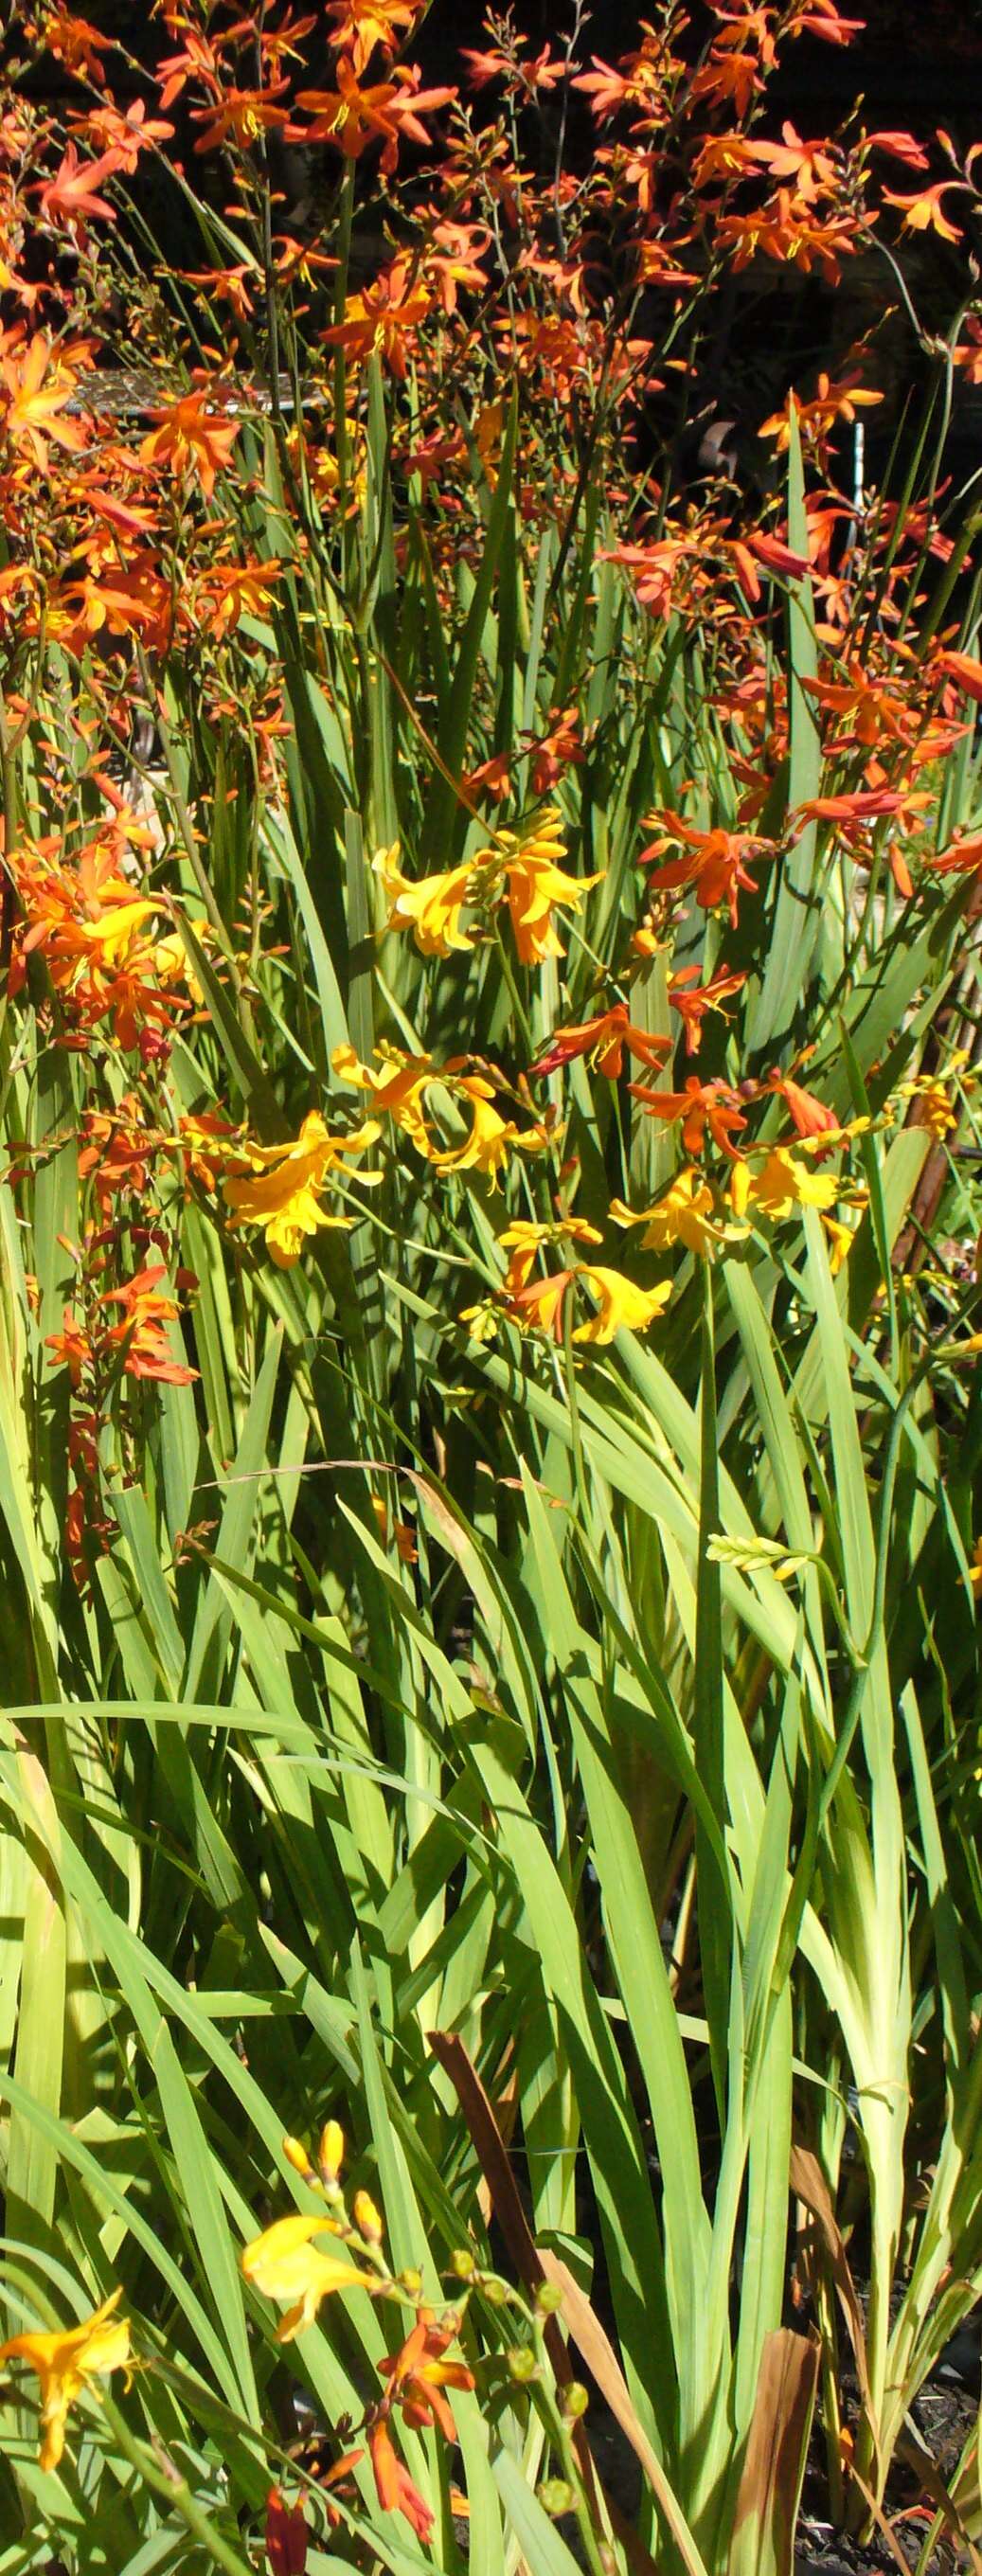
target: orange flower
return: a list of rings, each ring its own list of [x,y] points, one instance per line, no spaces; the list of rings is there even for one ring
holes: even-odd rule
[[[932,668],[940,671],[977,704],[982,704],[982,663],[977,658],[958,651],[946,650],[938,653],[934,658]]]
[[[157,909],[154,901],[138,894],[121,869],[126,847],[145,845],[150,836],[135,825],[113,824],[81,851],[75,864],[57,861],[54,854],[59,842],[48,840],[11,852],[10,865],[25,917],[16,933],[9,974],[9,991],[16,994],[25,982],[28,957],[37,949],[44,954],[53,983],[83,1028],[110,1016],[116,1040],[127,1050],[136,1046],[152,1052],[151,1029],[169,1030],[175,1014],[187,1007],[188,996],[162,990],[151,926]]]
[[[171,122],[147,118],[145,101],[138,99],[132,101],[124,114],[111,103],[89,111],[82,128],[87,138],[117,152],[119,169],[126,175],[132,175],[137,170],[140,154],[156,143],[172,138],[175,130]]]
[[[281,576],[283,566],[272,557],[261,564],[257,561],[230,565],[217,564],[208,568],[196,590],[183,596],[179,604],[183,620],[195,631],[205,630],[218,642],[234,632],[244,614],[260,618],[267,608],[274,584]]]
[[[142,463],[156,465],[162,462],[175,477],[182,477],[191,470],[197,473],[203,493],[208,499],[213,492],[217,473],[225,469],[239,432],[239,422],[220,419],[214,410],[206,410],[204,393],[199,389],[168,405],[156,408],[151,416],[160,424],[142,440],[139,452]]]
[[[883,191],[884,202],[902,211],[902,229],[917,232],[933,231],[945,241],[958,242],[963,238],[961,228],[954,226],[943,212],[942,203],[943,196],[960,185],[956,181],[938,183],[914,195],[897,195],[888,190]]]
[[[813,201],[820,191],[834,190],[838,180],[836,165],[819,144],[804,144],[791,123],[786,120],[782,126],[782,142],[778,144],[763,142],[749,143],[746,148],[751,160],[770,170],[774,178],[791,180],[795,195],[806,201]]]
[[[773,436],[779,453],[786,451],[790,443],[792,412],[796,420],[800,437],[805,441],[822,441],[840,420],[852,424],[860,409],[874,406],[884,399],[882,392],[862,388],[849,378],[834,384],[823,370],[818,376],[816,394],[808,401],[802,402],[794,392],[790,392],[783,410],[769,417],[761,426],[758,434],[762,437]]]
[[[305,129],[304,142],[333,141],[348,158],[358,158],[372,139],[383,139],[381,169],[388,175],[395,169],[401,135],[426,146],[430,138],[421,117],[452,101],[456,91],[444,87],[422,90],[420,70],[397,64],[387,80],[368,86],[360,86],[349,58],[341,54],[336,65],[337,91],[299,91],[295,105],[311,115],[313,121]]]
[[[80,164],[76,146],[69,141],[55,178],[48,182],[38,182],[33,192],[38,195],[43,218],[48,222],[60,223],[84,247],[86,218],[98,217],[111,221],[115,220],[115,209],[96,193],[97,185],[120,169],[122,157],[117,149],[110,149],[94,160]]]
[[[85,2391],[92,2379],[127,2367],[130,2361],[130,2322],[115,2315],[122,2293],[119,2288],[80,2324],[68,2330],[22,2332],[0,2345],[0,2362],[21,2359],[36,2373],[39,2383],[42,2442],[39,2458],[42,2471],[55,2472],[63,2456],[68,2409]]]
[[[842,259],[855,254],[859,246],[859,230],[848,213],[820,215],[788,189],[778,189],[776,197],[754,213],[724,215],[717,224],[717,243],[729,251],[734,269],[741,270],[761,254],[796,265],[806,276],[817,266],[832,285],[839,281]]]
[[[816,1139],[825,1136],[841,1137],[842,1132],[834,1113],[813,1094],[795,1081],[790,1075],[784,1077],[775,1071],[767,1077],[764,1089],[783,1097],[799,1135],[804,1138]]]
[[[957,837],[943,854],[928,859],[927,864],[933,872],[944,874],[977,874],[982,871],[982,835],[976,835]]]
[[[572,1339],[579,1343],[608,1344],[620,1329],[643,1331],[662,1312],[671,1294],[670,1281],[645,1291],[616,1270],[590,1263],[575,1263],[549,1275],[533,1276],[535,1263],[547,1247],[564,1242],[594,1244],[602,1240],[596,1229],[583,1220],[565,1218],[550,1226],[517,1219],[498,1239],[510,1256],[500,1290],[506,1317],[521,1329],[538,1328],[557,1341],[563,1340],[567,1296],[578,1280],[586,1286],[599,1311],[573,1331]],[[493,1304],[465,1310],[461,1317],[477,1339],[485,1339],[497,1320]]]
[[[691,176],[693,186],[701,192],[713,185],[724,186],[754,166],[755,149],[744,134],[736,130],[707,137],[701,145],[692,166]]]
[[[44,333],[37,332],[28,343],[17,326],[9,332],[0,331],[0,399],[3,403],[2,425],[13,445],[27,448],[42,472],[48,464],[48,443],[53,440],[68,451],[78,452],[86,446],[89,432],[84,421],[62,417],[68,403],[77,390],[79,379],[74,362],[91,357],[90,345],[82,342],[60,352]]]
[[[323,334],[326,343],[340,347],[359,363],[379,351],[399,381],[404,381],[420,324],[432,307],[430,291],[420,278],[414,278],[408,260],[396,259],[369,287],[346,299],[343,320]]]
[[[833,714],[852,714],[853,724],[851,731],[836,738],[838,746],[845,747],[855,744],[871,749],[884,737],[894,740],[909,740],[916,731],[919,721],[917,710],[908,699],[891,689],[887,680],[867,675],[858,656],[851,656],[849,663],[849,681],[842,683],[804,676],[801,684],[810,696]]]
[[[423,0],[328,0],[326,15],[335,21],[337,30],[334,40],[350,58],[352,68],[357,75],[364,69],[376,47],[391,55],[398,48],[402,33],[410,30],[423,4]]]

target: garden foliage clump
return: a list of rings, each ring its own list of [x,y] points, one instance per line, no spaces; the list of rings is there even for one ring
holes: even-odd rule
[[[6,11],[0,150],[0,760],[3,789],[0,1227],[0,2179],[0,2574],[464,2566],[481,2575],[790,2576],[799,2505],[864,2549],[978,2552],[978,2442],[935,2456],[916,2402],[982,2291],[982,1884],[977,1853],[982,1482],[978,1015],[982,858],[976,489],[952,440],[982,378],[973,138],[879,130],[874,99],[816,138],[785,107],[859,30],[831,0],[658,7],[609,62],[602,19],[570,5],[539,50],[506,12],[463,47],[445,0],[157,0],[149,12]]]

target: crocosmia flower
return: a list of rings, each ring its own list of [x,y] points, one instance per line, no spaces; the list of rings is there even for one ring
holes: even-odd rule
[[[56,2470],[64,2452],[67,2411],[93,2378],[127,2366],[130,2359],[130,2329],[128,2321],[114,2315],[123,2292],[118,2289],[79,2326],[66,2331],[26,2332],[13,2336],[0,2347],[0,2363],[19,2358],[36,2372],[40,2385],[41,2469],[47,2471]]]

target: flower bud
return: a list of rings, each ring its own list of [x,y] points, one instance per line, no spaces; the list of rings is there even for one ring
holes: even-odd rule
[[[518,2384],[527,2384],[538,2377],[538,2367],[535,2354],[531,2347],[518,2345],[511,2348],[505,2355],[510,2378]]]
[[[502,2307],[507,2303],[509,2296],[508,2285],[494,2276],[488,2276],[481,2284],[483,2296],[492,2307]]]
[[[562,2306],[562,2291],[557,2285],[548,2281],[544,2281],[538,2285],[535,2295],[535,2304],[537,2312],[544,2316],[555,2314]]]
[[[449,2269],[458,2280],[465,2281],[473,2280],[476,2268],[474,2256],[469,2248],[459,2247],[452,2253]]]
[[[352,2206],[352,2216],[358,2232],[367,2243],[377,2245],[381,2244],[384,2230],[381,2216],[369,2194],[363,2189],[356,2193]]]
[[[303,2178],[313,2182],[315,2178],[307,2151],[301,2141],[291,2136],[285,2136],[282,2140],[282,2151],[288,2163],[295,2172]]]
[[[324,2125],[319,2143],[318,2162],[322,2179],[325,2184],[336,2184],[341,2170],[344,2156],[344,2137],[339,2121],[330,2118]]]
[[[418,2299],[422,2290],[422,2275],[416,2267],[407,2267],[398,2274],[398,2286],[413,2300]]]
[[[289,2507],[278,2488],[272,2488],[267,2497],[265,2537],[266,2558],[270,2576],[304,2576],[307,2562],[308,2531],[302,2497]]]
[[[582,2383],[572,2381],[559,2388],[558,2399],[560,2410],[565,2419],[569,2421],[575,2421],[585,2416],[589,2403],[588,2391]]]
[[[572,2511],[575,2506],[574,2492],[568,2481],[558,2478],[552,2478],[543,2482],[538,2489],[538,2499],[546,2513],[552,2518],[557,2518]]]

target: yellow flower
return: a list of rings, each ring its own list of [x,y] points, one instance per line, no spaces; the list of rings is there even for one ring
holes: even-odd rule
[[[499,836],[509,912],[517,953],[522,963],[533,964],[564,953],[552,919],[552,908],[557,905],[577,911],[587,891],[600,880],[597,874],[576,879],[565,874],[557,862],[565,856],[558,808],[548,807],[539,826],[524,840],[503,830]]]
[[[474,946],[475,933],[461,930],[461,911],[471,897],[473,871],[469,862],[413,883],[405,878],[397,864],[397,844],[377,854],[373,862],[391,906],[387,928],[412,927],[420,950],[425,954],[445,956],[456,950],[467,950]]]
[[[952,1107],[942,1080],[922,1079],[901,1087],[901,1096],[919,1098],[921,1105],[921,1122],[937,1140],[958,1126],[958,1114]]]
[[[521,1135],[513,1121],[503,1119],[493,1105],[493,1086],[478,1076],[459,1078],[449,1086],[455,1096],[462,1095],[472,1106],[472,1124],[469,1132],[459,1145],[436,1151],[431,1148],[429,1157],[435,1169],[445,1172],[478,1169],[489,1174],[493,1184],[507,1159],[509,1146],[514,1145],[528,1151],[539,1150],[546,1142],[544,1131],[538,1126]]]
[[[391,904],[387,928],[412,927],[422,953],[441,955],[473,947],[480,931],[461,929],[461,914],[466,905],[485,910],[506,898],[517,952],[522,963],[535,964],[564,952],[551,918],[554,905],[577,910],[588,890],[600,880],[597,875],[575,879],[565,874],[558,863],[565,855],[558,808],[548,806],[540,823],[524,837],[502,829],[494,847],[486,847],[453,869],[410,883],[398,867],[398,845],[377,854],[373,864]]]
[[[245,2279],[266,2297],[293,2302],[278,2324],[276,2340],[285,2344],[315,2321],[321,2300],[332,2292],[350,2290],[358,2285],[377,2290],[377,2281],[336,2256],[319,2251],[311,2241],[317,2234],[337,2232],[323,2211],[312,2215],[292,2214],[275,2222],[242,2250],[241,2267]]]
[[[382,1064],[377,1071],[359,1061],[352,1045],[345,1044],[334,1049],[331,1058],[333,1070],[343,1083],[373,1095],[376,1108],[392,1117],[395,1124],[408,1135],[419,1152],[428,1157],[430,1149],[424,1106],[427,1087],[436,1076],[430,1055],[414,1056],[384,1043],[376,1050]]]
[[[63,2455],[67,2412],[92,2377],[127,2367],[130,2359],[130,2329],[128,2321],[113,2316],[123,2292],[118,2289],[78,2327],[64,2332],[26,2332],[13,2337],[0,2346],[0,2363],[17,2358],[23,2360],[36,2372],[40,2385],[40,2423],[43,2433],[39,2464],[44,2471],[56,2469]]]
[[[479,1075],[464,1075],[460,1069],[469,1059],[463,1056],[435,1068],[429,1056],[413,1056],[384,1044],[377,1050],[382,1060],[379,1072],[359,1062],[350,1044],[334,1049],[331,1065],[343,1081],[372,1094],[377,1108],[386,1112],[436,1170],[448,1172],[472,1168],[487,1172],[494,1183],[512,1144],[530,1152],[541,1149],[547,1140],[541,1124],[522,1133],[493,1107],[495,1084]],[[470,1131],[460,1143],[442,1149],[436,1145],[427,1123],[427,1091],[436,1084],[471,1111]]]
[[[649,1209],[634,1212],[618,1199],[611,1201],[610,1215],[619,1226],[646,1224],[642,1248],[663,1252],[678,1242],[695,1254],[708,1255],[715,1244],[732,1236],[735,1229],[715,1222],[713,1192],[700,1172],[692,1166],[680,1172],[660,1199]]]
[[[545,1225],[529,1220],[515,1219],[498,1237],[499,1244],[510,1256],[502,1285],[503,1293],[512,1298],[524,1287],[532,1272],[537,1253],[545,1247],[569,1240],[577,1243],[598,1244],[603,1240],[601,1232],[585,1220],[570,1218],[551,1225]]]
[[[830,1267],[833,1278],[838,1275],[851,1250],[854,1238],[852,1229],[842,1221],[823,1212],[822,1223],[828,1239]]]
[[[343,1155],[360,1154],[379,1134],[377,1122],[370,1120],[347,1136],[331,1136],[320,1113],[314,1110],[305,1118],[297,1141],[264,1148],[249,1143],[239,1150],[250,1171],[246,1176],[227,1178],[222,1185],[231,1209],[230,1227],[255,1223],[265,1228],[267,1248],[278,1267],[289,1267],[298,1259],[305,1238],[322,1226],[342,1226],[352,1223],[347,1217],[327,1214],[321,1206],[319,1194],[329,1173],[340,1166]]]
[[[786,1146],[774,1146],[767,1151],[762,1167],[755,1171],[744,1157],[735,1162],[731,1184],[731,1201],[736,1217],[742,1218],[750,1206],[762,1215],[777,1220],[788,1217],[797,1205],[809,1205],[824,1210],[831,1206],[839,1194],[841,1185],[836,1173],[814,1171]]]
[[[671,1296],[671,1282],[664,1282],[647,1292],[614,1269],[584,1264],[575,1275],[586,1281],[597,1301],[599,1311],[594,1318],[576,1328],[572,1336],[574,1341],[595,1344],[609,1344],[621,1328],[641,1333],[662,1313]]]

